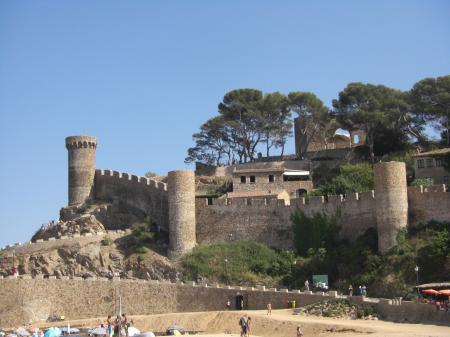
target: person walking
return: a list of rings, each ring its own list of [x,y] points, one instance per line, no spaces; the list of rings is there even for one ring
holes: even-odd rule
[[[308,291],[309,291],[309,282],[307,279],[304,284],[305,286],[305,290]]]
[[[242,337],[246,337],[247,331],[247,315],[245,314],[240,318],[239,323],[240,327],[241,325],[241,332],[240,336]]]
[[[270,301],[267,305],[267,315],[271,315],[271,311],[272,309]]]
[[[125,336],[128,337],[128,331],[129,323],[127,317],[125,313],[123,313],[122,316],[122,327],[125,332]]]
[[[248,317],[247,320],[247,332],[246,330],[247,334],[246,337],[249,337],[250,336],[251,328],[251,317]]]
[[[226,306],[227,310],[230,310],[231,306],[231,303],[229,297],[227,300]]]
[[[301,325],[298,325],[297,328],[296,333],[296,337],[301,337],[303,336],[303,332],[301,328]]]
[[[353,288],[351,284],[350,284],[348,289],[349,291],[349,296],[353,296]]]

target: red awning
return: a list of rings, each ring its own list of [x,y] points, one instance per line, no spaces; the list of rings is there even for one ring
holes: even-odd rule
[[[434,295],[438,295],[439,293],[440,292],[433,289],[427,289],[420,291],[424,294]]]

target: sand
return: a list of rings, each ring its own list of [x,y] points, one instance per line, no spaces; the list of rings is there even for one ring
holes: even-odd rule
[[[355,337],[359,336],[382,337],[394,336],[413,337],[450,337],[450,327],[419,324],[397,323],[383,321],[338,319],[310,316],[292,315],[292,310],[273,310],[271,316],[267,316],[265,311],[257,311],[202,312],[190,313],[179,313],[131,316],[135,326],[142,331],[163,332],[170,324],[179,324],[189,331],[196,331],[204,337],[238,337],[240,330],[238,323],[239,318],[244,312],[252,318],[251,337],[283,337],[296,336],[296,326],[301,325],[305,336],[315,336],[326,337],[330,336],[343,337]],[[85,327],[98,325],[100,319],[70,321],[71,326]],[[449,326],[450,324],[450,312],[449,314]]]

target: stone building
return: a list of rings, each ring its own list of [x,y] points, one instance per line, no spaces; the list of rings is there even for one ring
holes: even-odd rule
[[[446,156],[448,159],[450,155],[450,148],[444,148],[431,151],[421,153],[414,155],[414,160],[415,178],[428,178],[432,179],[434,184],[449,184],[450,180],[450,172],[445,169],[443,165]]]

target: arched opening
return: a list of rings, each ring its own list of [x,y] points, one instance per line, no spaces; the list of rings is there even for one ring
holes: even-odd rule
[[[242,294],[238,293],[236,296],[236,309],[239,310],[243,310],[244,308],[244,298]]]
[[[298,189],[296,195],[297,193],[297,196],[298,198],[303,197],[307,195],[307,190],[303,189]]]

